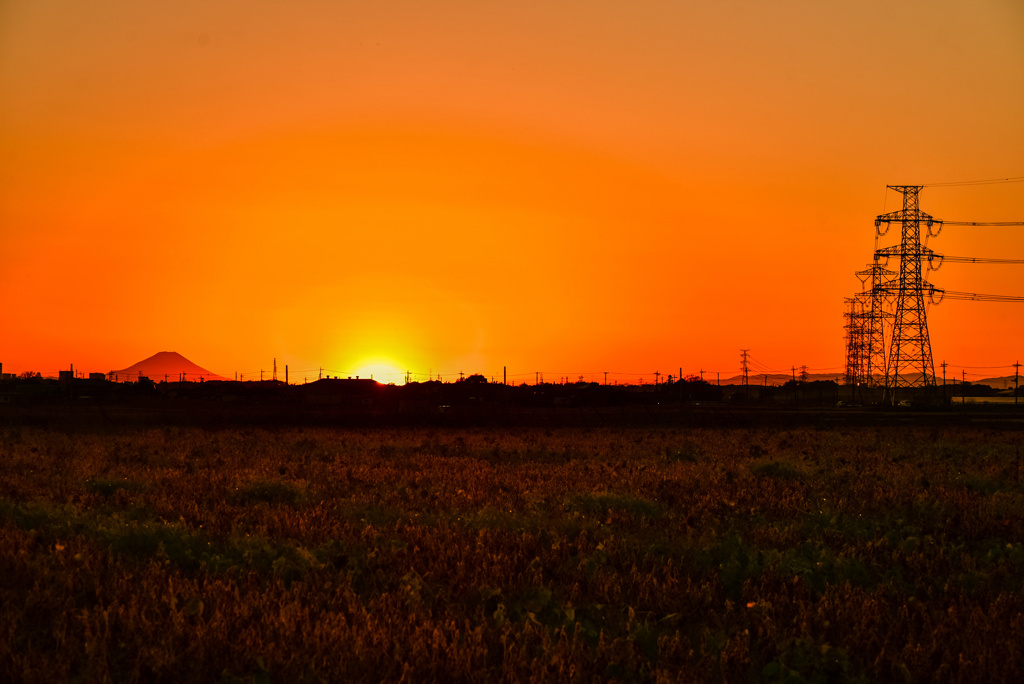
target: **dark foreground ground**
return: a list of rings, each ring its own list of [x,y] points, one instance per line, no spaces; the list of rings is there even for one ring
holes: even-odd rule
[[[334,420],[330,414],[312,424],[215,418],[203,410],[180,415],[141,406],[103,413],[76,405],[0,409],[0,680],[5,681],[862,681],[1022,681],[1024,669],[1024,497],[1021,423],[1015,414],[759,410],[704,406],[525,409],[501,420],[468,414]]]

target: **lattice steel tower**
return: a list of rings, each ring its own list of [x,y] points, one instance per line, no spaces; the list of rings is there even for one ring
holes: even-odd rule
[[[887,320],[893,318],[893,314],[885,310],[886,299],[890,297],[891,284],[897,273],[884,267],[876,260],[867,269],[855,272],[865,288],[858,296],[864,301],[863,322],[864,381],[870,386],[885,385],[886,369],[885,327]]]
[[[849,386],[857,386],[861,372],[861,353],[862,337],[858,315],[857,298],[844,298],[844,302],[848,308],[844,313],[847,348],[847,355],[845,373],[846,378],[845,383]]]
[[[935,381],[934,366],[926,315],[924,295],[933,291],[932,286],[924,280],[922,272],[922,258],[928,252],[921,243],[921,224],[923,220],[930,227],[934,218],[919,210],[919,193],[923,186],[900,186],[887,186],[903,194],[903,209],[876,217],[876,228],[883,222],[898,222],[902,224],[902,237],[900,245],[878,250],[875,254],[898,257],[900,261],[899,275],[891,289],[896,298],[896,308],[893,325],[892,339],[886,365],[885,399],[894,403],[898,388],[921,387],[934,387]]]

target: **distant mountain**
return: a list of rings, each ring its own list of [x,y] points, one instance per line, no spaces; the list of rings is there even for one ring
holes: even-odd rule
[[[990,378],[968,381],[972,384],[987,385],[995,389],[1013,389],[1015,385],[1015,376],[1011,376]],[[808,374],[808,381],[834,381],[840,384],[845,384],[845,373],[825,373],[823,374]],[[782,385],[791,380],[793,375],[768,373],[767,378],[767,385]],[[749,373],[749,385],[764,385],[765,373]],[[722,385],[743,385],[743,379],[741,374],[720,380]],[[960,383],[960,378],[950,375],[946,381],[947,386]],[[904,377],[909,381],[915,383],[920,381],[920,374],[912,374]],[[941,386],[943,381],[940,374],[936,379],[936,384]],[[884,384],[885,377],[875,377],[879,384]],[[1020,378],[1020,385],[1024,385],[1024,374]],[[714,384],[716,379],[711,376],[710,381]],[[705,380],[709,379],[706,374]]]
[[[122,380],[131,379],[137,379],[140,375],[155,381],[178,381],[182,379],[189,381],[225,380],[229,379],[213,373],[195,364],[177,352],[162,351],[146,359],[124,369],[111,371],[107,374],[109,378]]]
[[[812,373],[807,376],[807,382],[824,381],[832,381],[840,383],[844,382],[845,377],[844,373],[830,373],[816,374]],[[767,373],[767,385],[782,385],[794,379],[792,374],[778,373]],[[761,385],[765,383],[766,373],[755,373],[751,372],[748,377],[750,385]],[[737,375],[727,378],[721,378],[721,385],[743,385],[743,375]],[[716,378],[705,374],[705,380],[715,384]],[[797,380],[801,375],[797,373]]]
[[[989,378],[978,380],[969,380],[970,383],[987,385],[996,389],[1012,389],[1015,387],[1015,376],[1011,375],[1010,376]],[[1018,385],[1024,385],[1024,376],[1020,376],[1016,381]],[[947,382],[951,385],[955,378],[950,378]],[[941,379],[938,381],[941,383]]]

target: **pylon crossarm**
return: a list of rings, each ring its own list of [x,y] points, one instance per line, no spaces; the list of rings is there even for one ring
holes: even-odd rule
[[[880,222],[891,222],[902,221],[906,216],[905,209],[898,210],[877,216],[875,220],[876,224]]]
[[[876,236],[881,237],[888,233],[892,222],[900,222],[904,220],[905,215],[903,210],[900,210],[877,216],[874,223],[876,231]],[[884,230],[881,228],[882,224],[886,224]]]
[[[868,269],[856,272],[856,275],[861,276],[865,276],[884,275],[889,276],[896,275],[897,272],[886,269],[881,265],[877,263],[868,264]]]
[[[879,249],[875,251],[875,259],[880,261],[884,259],[882,266],[887,265],[889,257],[895,257],[901,259],[908,259],[912,261],[917,261],[923,258],[930,258],[934,253],[930,248],[920,245],[909,245],[905,247],[902,245],[898,245]]]

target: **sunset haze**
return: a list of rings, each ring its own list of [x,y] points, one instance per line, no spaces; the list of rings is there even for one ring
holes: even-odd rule
[[[384,382],[473,373],[520,382],[612,372],[620,383],[676,372],[737,374],[741,347],[768,369],[844,370],[843,300],[861,289],[855,274],[872,260],[875,215],[899,209],[902,197],[885,186],[1024,177],[1024,4],[1013,0],[921,2],[338,2],[165,2],[13,0],[0,7],[0,305],[4,323],[0,358],[5,372],[109,371],[169,349],[224,377],[290,365],[293,383],[320,372],[374,372]],[[927,310],[934,356],[959,367],[1004,367],[1024,356],[1024,305],[949,300]],[[920,209],[937,218],[964,221],[1024,221],[1024,182],[923,188]],[[927,246],[951,255],[1024,259],[1024,227],[948,227]],[[947,264],[925,278],[949,290],[1024,296],[1023,266]],[[879,247],[898,243],[898,227],[877,241]]]

